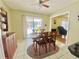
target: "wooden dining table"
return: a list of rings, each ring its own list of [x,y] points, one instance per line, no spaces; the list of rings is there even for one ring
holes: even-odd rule
[[[42,41],[45,41],[46,44],[50,43],[49,44],[49,51],[50,49],[50,45],[53,41],[54,48],[56,44],[55,45],[56,40],[56,36],[57,32],[41,32],[43,33],[38,33],[40,34],[36,37],[32,38],[33,40],[33,44],[35,52],[37,51],[37,45],[39,41],[41,45],[43,44]],[[47,50],[47,48],[45,49]],[[34,45],[35,45],[35,46],[34,47]],[[46,51],[46,52],[47,52],[48,51]]]

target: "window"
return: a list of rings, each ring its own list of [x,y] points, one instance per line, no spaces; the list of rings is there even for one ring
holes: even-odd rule
[[[27,16],[26,15],[26,19],[25,17],[26,21],[25,26],[27,29],[26,28],[27,34],[31,34],[36,32],[40,30],[39,29],[42,25],[42,19],[39,17]]]

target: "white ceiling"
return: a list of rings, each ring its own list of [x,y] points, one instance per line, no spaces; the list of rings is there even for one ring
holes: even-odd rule
[[[42,6],[39,6],[39,0],[3,0],[5,4],[9,7],[13,9],[17,9],[26,11],[38,13],[45,14],[47,15],[52,13],[59,9],[61,9],[72,4],[77,2],[78,1],[79,1],[79,0],[55,0],[51,0],[48,2],[50,6],[49,8],[46,8]]]

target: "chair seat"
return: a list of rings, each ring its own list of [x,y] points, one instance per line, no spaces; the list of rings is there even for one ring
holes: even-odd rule
[[[68,47],[68,48],[71,53],[72,54],[77,57],[79,58],[79,42],[76,43],[71,45]]]

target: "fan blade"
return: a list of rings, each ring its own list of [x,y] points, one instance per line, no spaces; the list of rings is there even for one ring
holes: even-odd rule
[[[41,3],[44,3],[50,1],[48,0],[40,0]]]
[[[49,5],[42,4],[43,6],[49,8]]]

